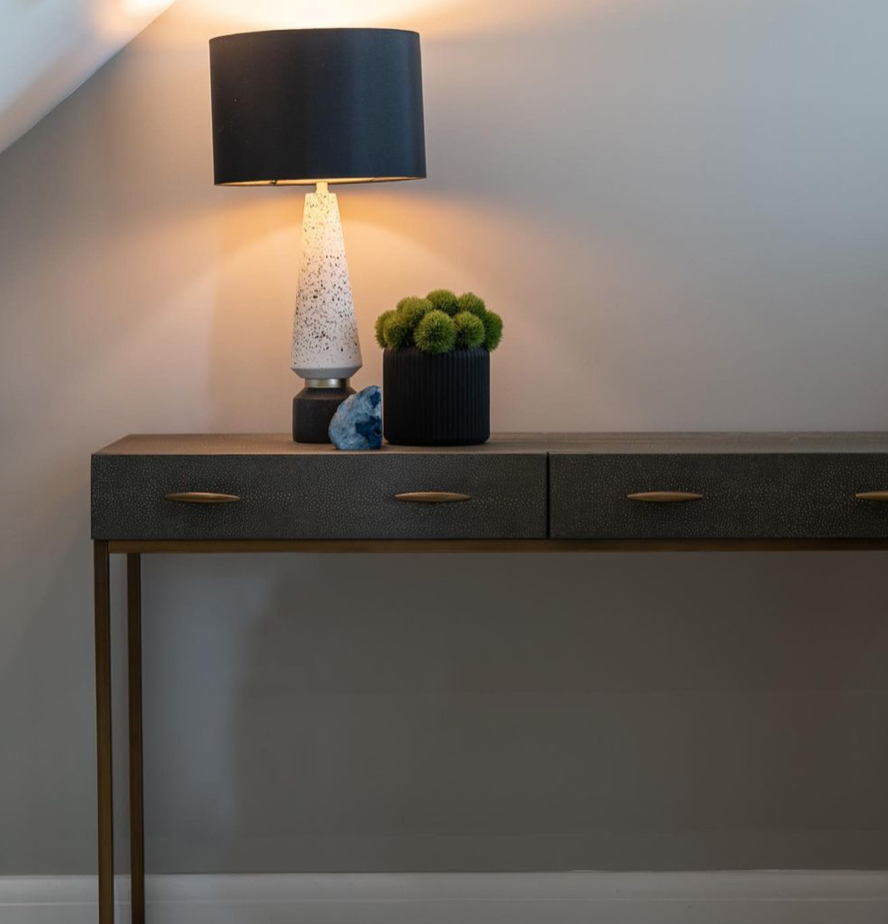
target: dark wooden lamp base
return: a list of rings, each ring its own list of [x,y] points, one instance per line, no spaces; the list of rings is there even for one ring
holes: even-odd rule
[[[292,415],[293,440],[300,443],[309,443],[320,444],[329,442],[328,429],[331,420],[342,401],[355,393],[346,380],[341,380],[344,384],[339,387],[312,387],[307,385],[293,398]]]

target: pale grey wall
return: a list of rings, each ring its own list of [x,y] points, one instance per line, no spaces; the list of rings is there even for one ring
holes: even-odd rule
[[[591,558],[335,558],[153,559],[145,564],[148,863],[155,870],[835,867],[888,866],[888,636],[880,555],[606,556]],[[507,337],[493,364],[495,429],[839,429],[886,428],[888,165],[888,6],[875,0],[638,0],[417,3],[384,22],[423,31],[430,180],[340,193],[366,362],[356,384],[380,381],[372,318],[403,294],[442,285],[478,290],[507,316]],[[86,872],[94,867],[91,596],[87,482],[89,451],[127,431],[285,430],[295,381],[287,368],[290,313],[298,262],[299,191],[212,188],[205,39],[243,23],[210,20],[204,0],[183,0],[0,160],[0,873]]]

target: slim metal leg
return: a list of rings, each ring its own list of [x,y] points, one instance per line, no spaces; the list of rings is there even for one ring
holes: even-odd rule
[[[114,918],[113,819],[112,776],[111,677],[110,602],[109,550],[107,542],[97,540],[94,545],[95,660],[96,674],[98,834],[98,880],[99,924],[113,924]]]
[[[143,799],[142,667],[141,634],[141,563],[139,554],[127,554],[127,604],[129,740],[129,785],[131,916],[132,924],[145,924],[144,816]]]

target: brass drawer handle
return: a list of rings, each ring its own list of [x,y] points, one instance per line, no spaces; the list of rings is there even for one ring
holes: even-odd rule
[[[471,499],[469,495],[453,492],[431,491],[419,491],[415,492],[408,492],[396,494],[394,498],[400,501],[418,503],[449,503],[467,501]]]
[[[859,500],[878,502],[888,502],[888,491],[872,491],[868,492],[859,492],[855,494],[855,498]]]
[[[165,500],[174,502],[194,504],[226,504],[240,501],[240,497],[235,495],[211,492],[180,492],[178,493],[170,493],[165,495]]]
[[[659,503],[678,503],[702,500],[704,495],[698,493],[674,491],[651,491],[647,492],[632,493],[627,495],[627,499],[633,501]]]

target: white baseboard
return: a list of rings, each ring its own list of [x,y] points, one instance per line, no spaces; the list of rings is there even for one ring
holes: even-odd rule
[[[818,871],[757,871],[749,872],[637,873],[579,872],[565,873],[197,875],[148,877],[149,924],[884,924],[888,919],[888,872]],[[94,877],[0,877],[0,923],[5,924],[95,924],[97,918]],[[118,920],[123,924],[129,921],[127,880],[119,880]]]

